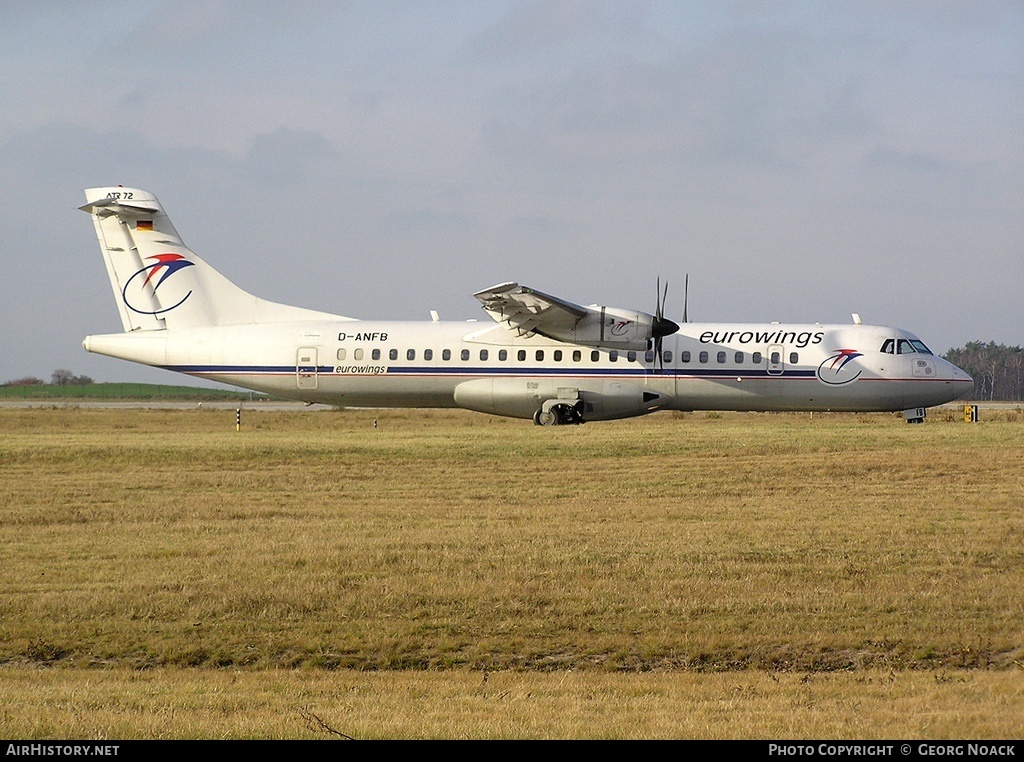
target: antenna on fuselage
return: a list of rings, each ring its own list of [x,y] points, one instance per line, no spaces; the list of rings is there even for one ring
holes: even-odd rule
[[[859,313],[852,313],[853,324],[860,325],[863,323],[860,316]]]

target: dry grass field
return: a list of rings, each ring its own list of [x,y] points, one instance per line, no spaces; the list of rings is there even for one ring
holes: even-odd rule
[[[459,412],[387,411],[272,412],[246,409],[237,432],[233,411],[53,409],[0,410],[0,735],[9,738],[824,738],[1021,739],[1024,728],[1024,420],[1019,410],[983,413],[981,423],[965,424],[958,413],[935,413],[920,427],[890,415],[660,414],[636,420],[543,429],[524,422]]]

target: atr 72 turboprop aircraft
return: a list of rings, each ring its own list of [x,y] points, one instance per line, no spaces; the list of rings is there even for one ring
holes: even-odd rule
[[[185,246],[157,199],[148,192],[118,186],[88,189],[83,209],[92,216],[125,332],[87,337],[82,344],[89,351],[309,403],[367,407],[458,407],[491,414],[529,419],[542,426],[635,417],[660,410],[803,411],[902,411],[909,422],[923,421],[926,408],[955,400],[972,390],[972,379],[960,369],[933,354],[919,338],[898,328],[854,324],[678,324],[663,317],[663,295],[659,293],[656,314],[603,306],[581,306],[515,283],[500,284],[474,294],[495,324],[445,321],[397,322],[366,321],[267,301],[243,291]]]

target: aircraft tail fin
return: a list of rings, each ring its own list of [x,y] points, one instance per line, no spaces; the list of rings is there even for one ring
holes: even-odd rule
[[[342,316],[280,304],[257,298],[234,284],[186,247],[156,197],[146,191],[118,186],[86,189],[87,204],[79,208],[91,214],[125,332],[208,326],[328,319],[347,319]]]

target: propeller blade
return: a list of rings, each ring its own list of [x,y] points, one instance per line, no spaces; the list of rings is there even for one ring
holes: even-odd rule
[[[684,286],[684,301],[683,320],[684,324],[688,322],[687,310],[688,304],[688,272],[685,277]]]
[[[656,355],[656,362],[659,369],[663,369],[663,354],[662,349],[664,336],[672,334],[679,330],[679,324],[664,317],[664,308],[667,301],[668,281],[662,291],[659,275],[656,286],[656,308],[654,324],[652,326],[653,347]]]
[[[661,294],[660,275],[656,280],[656,306],[654,323],[652,326],[653,348],[655,353],[655,361],[656,365],[660,370],[662,367],[662,343],[658,328],[663,318],[662,310],[663,306],[661,298]]]

